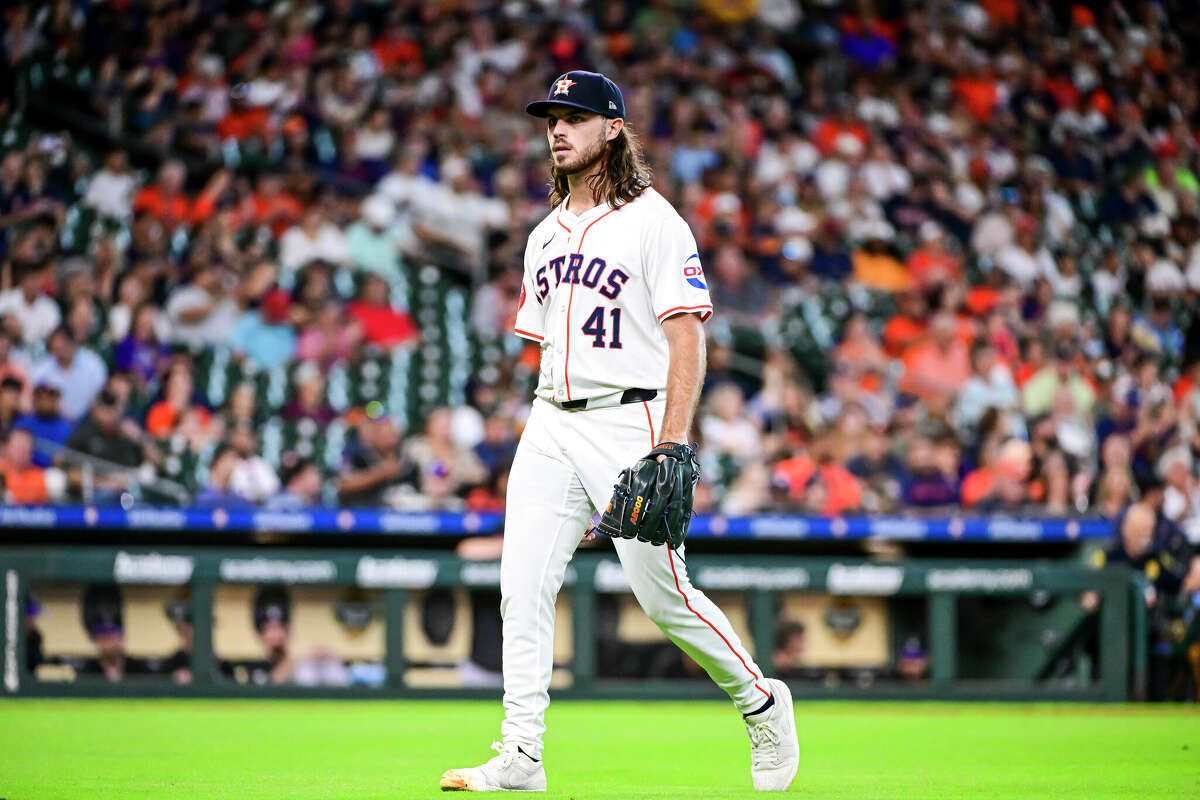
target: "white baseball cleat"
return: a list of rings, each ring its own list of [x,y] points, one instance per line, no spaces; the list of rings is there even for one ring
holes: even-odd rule
[[[799,760],[799,748],[791,693],[784,681],[769,679],[768,684],[775,703],[766,711],[745,721],[752,748],[752,762],[751,771],[754,788],[760,791],[784,791],[789,787],[797,773]]]
[[[535,761],[519,750],[516,744],[504,745],[495,741],[491,747],[499,753],[480,767],[446,770],[440,781],[440,788],[444,791],[474,791],[478,792],[511,791],[545,792],[547,785],[543,763]]]

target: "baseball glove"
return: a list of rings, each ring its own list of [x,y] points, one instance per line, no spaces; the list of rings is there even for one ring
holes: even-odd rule
[[[623,470],[618,477],[612,497],[596,528],[598,532],[613,538],[636,539],[656,546],[665,544],[671,549],[678,549],[684,542],[693,513],[694,489],[700,475],[695,449],[685,444],[661,443],[631,467]],[[658,456],[665,456],[660,463]]]

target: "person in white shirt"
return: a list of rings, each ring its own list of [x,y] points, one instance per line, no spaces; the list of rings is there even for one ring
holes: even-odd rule
[[[1047,276],[1055,272],[1053,260],[1045,247],[1038,247],[1036,232],[1036,224],[1029,220],[1021,220],[1017,232],[1016,241],[999,249],[995,256],[996,266],[1005,271],[1023,291],[1028,291],[1036,280]]]
[[[1190,448],[1186,445],[1177,445],[1162,455],[1158,463],[1157,468],[1165,483],[1162,513],[1181,527],[1189,540],[1194,543],[1200,541],[1200,483],[1194,473],[1194,462]]]
[[[280,263],[284,271],[293,273],[312,261],[321,260],[337,265],[348,266],[351,259],[346,237],[339,227],[327,219],[319,205],[314,205],[305,212],[299,224],[286,231],[280,239]]]
[[[1166,295],[1185,292],[1187,288],[1187,281],[1184,274],[1174,262],[1167,258],[1157,258],[1147,273],[1145,279],[1147,290],[1156,295]]]
[[[83,205],[94,209],[102,215],[118,220],[126,221],[130,218],[134,192],[136,185],[134,178],[129,169],[128,158],[123,150],[113,150],[106,157],[104,167],[93,176],[83,199]]]
[[[17,286],[0,294],[0,317],[8,316],[19,326],[21,339],[27,347],[33,347],[46,340],[61,322],[61,313],[57,304],[44,293],[47,271],[43,265],[28,267]]]
[[[198,268],[190,283],[175,290],[168,299],[166,312],[173,340],[194,349],[228,343],[240,314],[238,305],[228,294],[230,287],[223,280],[222,270],[210,264],[204,264]]]
[[[437,184],[430,178],[421,172],[421,159],[419,153],[410,147],[402,150],[395,160],[392,171],[382,178],[376,188],[378,193],[388,197],[400,208],[410,208],[421,198],[437,188]]]
[[[95,397],[104,386],[108,376],[108,369],[101,357],[88,348],[77,345],[66,327],[60,327],[53,332],[48,343],[47,354],[35,364],[31,372],[32,383],[36,386],[42,383],[51,383],[61,387],[63,416],[77,421],[86,415]]]
[[[228,484],[229,491],[256,503],[261,503],[278,493],[281,485],[279,478],[267,460],[258,453],[258,444],[252,429],[244,424],[234,428],[230,435],[229,442],[237,457],[231,468]]]
[[[1101,267],[1093,272],[1091,276],[1092,287],[1098,310],[1106,316],[1115,299],[1123,295],[1125,291],[1125,269],[1115,249],[1109,249],[1105,252]]]
[[[395,137],[387,109],[379,108],[371,112],[367,119],[365,126],[355,131],[354,138],[354,149],[360,159],[371,162],[385,162],[390,156],[395,144]]]
[[[504,202],[484,195],[477,190],[475,180],[466,161],[456,156],[443,161],[441,169],[443,182],[434,186],[433,190],[413,197],[413,211],[416,233],[426,243],[449,248],[459,256],[466,267],[481,271],[486,253],[486,231],[504,229],[509,223],[509,208]]]

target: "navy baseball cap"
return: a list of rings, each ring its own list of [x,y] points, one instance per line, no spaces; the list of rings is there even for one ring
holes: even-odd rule
[[[608,118],[625,118],[625,107],[622,94],[614,82],[602,74],[588,71],[576,70],[563,74],[552,83],[546,100],[532,102],[526,106],[526,112],[535,117],[547,117],[551,108],[555,106],[567,106],[589,111]]]

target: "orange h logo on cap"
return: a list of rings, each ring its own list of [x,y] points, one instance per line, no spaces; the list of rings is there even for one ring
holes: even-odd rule
[[[556,95],[561,94],[568,95],[570,86],[575,85],[575,82],[565,77],[556,82],[554,86],[554,94]]]

